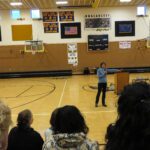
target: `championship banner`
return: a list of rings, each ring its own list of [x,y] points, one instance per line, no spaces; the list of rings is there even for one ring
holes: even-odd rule
[[[74,21],[74,11],[60,11],[59,14],[59,20],[60,22],[67,21]]]
[[[44,33],[58,33],[59,31],[59,27],[58,23],[45,23],[43,24],[44,26]]]
[[[58,20],[58,13],[56,12],[42,12],[43,18],[43,22],[57,22]]]
[[[85,29],[97,29],[97,30],[99,29],[101,31],[106,31],[110,30],[111,26],[111,18],[110,14],[86,14],[85,17]]]

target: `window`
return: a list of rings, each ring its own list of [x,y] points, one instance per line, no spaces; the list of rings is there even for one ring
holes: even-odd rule
[[[11,15],[12,19],[17,19],[21,18],[20,10],[11,10]]]
[[[39,19],[40,17],[40,10],[31,10],[31,15],[32,19]]]
[[[137,9],[137,15],[140,16],[141,15],[142,16],[146,16],[146,6],[138,6]]]

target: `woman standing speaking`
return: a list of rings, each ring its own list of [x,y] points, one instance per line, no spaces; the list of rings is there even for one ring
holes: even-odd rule
[[[102,106],[107,107],[105,100],[106,96],[107,84],[107,73],[110,72],[120,72],[120,70],[116,69],[107,69],[107,66],[105,62],[101,62],[103,63],[100,63],[100,67],[97,71],[98,81],[98,91],[96,96],[95,107],[98,107],[99,98],[102,90]]]

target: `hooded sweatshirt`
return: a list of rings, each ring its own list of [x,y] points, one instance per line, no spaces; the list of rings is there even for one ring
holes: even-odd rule
[[[94,142],[88,139],[84,133],[79,133],[69,134],[65,133],[63,134],[56,134],[52,136],[46,141],[45,142],[43,146],[43,150],[99,150],[99,147],[97,142]]]

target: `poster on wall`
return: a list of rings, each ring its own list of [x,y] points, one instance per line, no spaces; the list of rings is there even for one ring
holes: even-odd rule
[[[119,48],[122,49],[130,49],[131,47],[131,42],[129,41],[120,41],[119,44]]]
[[[61,22],[70,21],[74,21],[74,11],[60,11],[59,14],[59,21]]]
[[[68,56],[68,64],[72,64],[73,66],[77,66],[78,64],[78,56],[77,47],[77,43],[69,43],[67,44]]]
[[[42,12],[43,18],[43,22],[57,22],[58,20],[58,13],[56,12]]]
[[[59,31],[59,27],[58,23],[45,23],[43,24],[44,26],[44,33],[58,33]]]

